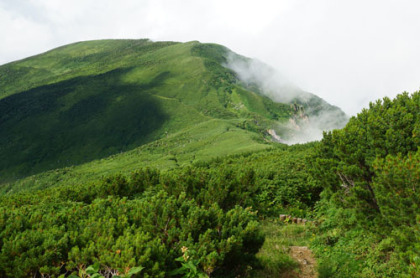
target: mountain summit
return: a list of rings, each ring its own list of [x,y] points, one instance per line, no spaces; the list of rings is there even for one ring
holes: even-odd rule
[[[99,170],[97,175],[110,172],[131,170],[137,167],[151,165],[169,168],[226,154],[231,154],[267,148],[275,141],[290,143],[307,141],[322,130],[343,127],[347,120],[346,115],[337,107],[330,105],[320,98],[277,80],[273,70],[263,64],[236,54],[225,47],[214,44],[203,44],[196,41],[184,43],[172,42],[155,42],[143,40],[105,40],[81,42],[67,45],[33,57],[0,66],[0,183],[13,181],[54,169],[77,176],[77,171]]]

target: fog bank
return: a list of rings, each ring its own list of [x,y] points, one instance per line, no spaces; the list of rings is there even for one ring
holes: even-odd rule
[[[238,78],[244,86],[250,90],[268,97],[274,101],[284,103],[290,104],[294,114],[288,121],[278,122],[273,128],[275,134],[269,131],[274,141],[291,144],[303,143],[320,140],[324,131],[341,128],[346,124],[348,118],[341,109],[328,103],[322,99],[315,95],[304,91],[290,81],[283,75],[269,66],[257,60],[244,57],[233,53],[229,53],[225,66],[235,72]]]

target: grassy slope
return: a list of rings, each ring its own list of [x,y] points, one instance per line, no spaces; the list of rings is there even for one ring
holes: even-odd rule
[[[145,40],[109,40],[78,43],[62,47],[34,57],[1,66],[0,109],[7,112],[0,115],[0,182],[12,182],[35,174],[36,175],[17,182],[15,189],[38,184],[55,184],[57,180],[81,182],[114,172],[127,172],[142,166],[154,166],[167,169],[179,166],[192,161],[204,160],[223,155],[262,149],[269,146],[263,139],[264,130],[276,120],[287,118],[291,112],[287,105],[279,104],[239,86],[232,73],[221,65],[227,50],[221,46],[201,44],[197,42],[181,43],[163,42],[155,43]],[[11,185],[3,187],[4,191]]]
[[[259,150],[267,148],[272,144],[255,141],[255,134],[237,127],[231,123],[220,120],[211,120],[181,131],[177,133],[137,148],[133,150],[118,154],[102,159],[95,160],[84,164],[57,169],[30,176],[8,184],[4,184],[1,189],[3,193],[9,192],[11,193],[23,190],[34,189],[40,189],[52,186],[70,184],[81,184],[94,181],[101,177],[117,173],[127,174],[141,167],[150,167],[167,170],[184,166],[193,162],[206,161],[229,154],[233,154]]]
[[[166,42],[152,43],[147,40],[100,40],[96,41],[80,42],[60,47],[42,54],[0,66],[0,72],[2,77],[0,81],[0,98],[31,89],[41,85],[50,84],[80,76],[85,76],[103,73],[113,69],[135,64],[140,65],[149,66],[157,63],[152,54],[158,49],[177,44],[172,42]]]

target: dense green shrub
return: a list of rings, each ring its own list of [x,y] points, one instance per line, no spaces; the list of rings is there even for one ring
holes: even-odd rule
[[[334,261],[325,260],[334,274],[343,277],[409,277],[420,274],[415,261],[420,257],[420,225],[418,220],[420,216],[420,187],[420,159],[420,91],[410,95],[406,93],[399,95],[393,100],[386,98],[370,104],[369,109],[365,109],[355,117],[352,118],[344,129],[326,133],[314,156],[311,160],[313,178],[325,188],[318,206],[320,218],[324,221],[320,227],[318,240],[313,244],[324,257],[335,255],[338,259]],[[346,258],[346,261],[353,260],[353,267],[339,267],[340,258]]]
[[[0,275],[11,277],[24,277],[44,274],[56,277],[61,274],[84,271],[87,266],[99,263],[101,273],[140,266],[144,268],[141,273],[142,277],[162,277],[183,266],[176,259],[182,255],[181,248],[186,247],[190,251],[191,261],[200,272],[216,277],[233,277],[245,272],[248,266],[254,265],[255,255],[264,241],[259,229],[258,217],[266,217],[293,210],[304,215],[318,198],[319,189],[314,185],[306,171],[305,160],[313,148],[309,146],[281,147],[272,150],[233,156],[195,164],[185,168],[164,172],[148,168],[139,170],[128,176],[114,175],[91,184],[71,186],[54,187],[38,191],[15,194],[0,197]]]
[[[1,207],[1,240],[0,267],[3,276],[14,277],[31,277],[42,270],[44,274],[58,275],[67,271],[75,271],[94,263],[100,263],[103,268],[121,269],[139,266],[145,267],[142,273],[146,277],[164,277],[166,273],[177,268],[175,258],[180,257],[182,245],[195,250],[200,263],[200,268],[209,273],[226,273],[233,268],[239,274],[243,267],[252,262],[253,257],[264,240],[260,234],[255,214],[249,209],[244,209],[237,206],[225,212],[216,204],[205,208],[186,198],[185,194],[181,194],[177,197],[168,195],[165,191],[160,191],[155,194],[147,194],[141,198],[130,199],[113,195],[106,198],[96,198],[90,204],[79,202],[68,202],[53,204],[24,205],[11,208]]]

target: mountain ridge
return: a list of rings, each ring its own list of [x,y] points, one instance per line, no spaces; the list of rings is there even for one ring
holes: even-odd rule
[[[208,159],[220,155],[267,148],[271,146],[268,129],[275,128],[279,136],[286,136],[292,129],[279,126],[298,116],[291,103],[277,103],[261,92],[243,86],[237,72],[225,66],[232,52],[226,47],[214,44],[202,44],[196,41],[184,43],[170,42],[152,42],[146,39],[138,40],[107,40],[80,42],[60,47],[35,56],[0,66],[0,109],[7,112],[0,115],[0,173],[0,183],[11,182],[50,170],[82,165],[113,156],[111,171],[127,169],[121,161],[122,154],[143,146],[153,146],[154,142],[167,142],[155,148],[150,147],[143,160],[132,159],[133,168],[148,164],[148,156],[158,152],[157,160],[164,158],[174,167],[180,164],[202,159]],[[198,133],[208,133],[208,138],[202,138]],[[209,130],[204,131],[198,126],[206,126]]]

